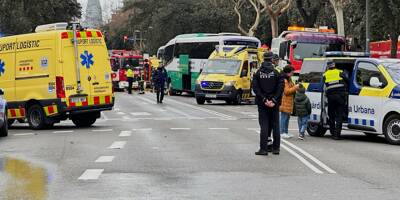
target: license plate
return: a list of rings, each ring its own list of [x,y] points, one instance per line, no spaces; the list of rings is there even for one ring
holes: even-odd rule
[[[72,97],[70,101],[73,103],[81,103],[86,101],[86,97]]]
[[[216,98],[216,94],[206,94],[206,98]]]

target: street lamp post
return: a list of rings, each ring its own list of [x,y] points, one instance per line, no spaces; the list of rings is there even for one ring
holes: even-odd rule
[[[370,24],[369,20],[370,16],[369,0],[366,0],[366,47],[365,49],[368,54],[370,51],[369,42],[370,44]]]

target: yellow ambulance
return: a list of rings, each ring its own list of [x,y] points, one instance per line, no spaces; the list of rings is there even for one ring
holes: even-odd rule
[[[90,127],[100,116],[101,111],[113,109],[114,97],[112,89],[111,70],[106,45],[102,33],[98,30],[84,30],[78,23],[55,23],[36,27],[35,33],[12,36],[0,38],[0,87],[4,89],[4,96],[7,101],[7,113],[10,125],[16,120],[27,121],[32,129],[41,129],[51,127],[62,120],[71,119],[77,127]]]
[[[262,63],[263,59],[264,50],[260,48],[241,46],[229,46],[227,45],[214,51],[210,56],[206,65],[201,72],[201,73],[197,80],[195,88],[195,96],[198,104],[203,104],[206,102],[214,99],[219,100],[224,100],[229,104],[239,104],[244,100],[249,100],[253,97],[251,87],[252,76]]]

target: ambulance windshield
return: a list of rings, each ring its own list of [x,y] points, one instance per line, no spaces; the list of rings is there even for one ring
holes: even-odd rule
[[[221,74],[234,75],[238,74],[241,62],[239,60],[235,60],[215,59],[211,59],[213,60],[209,60],[206,66],[203,70],[203,73],[210,74]]]
[[[397,63],[386,63],[385,65],[388,70],[389,73],[393,79],[397,84],[400,84],[400,62],[395,62]]]

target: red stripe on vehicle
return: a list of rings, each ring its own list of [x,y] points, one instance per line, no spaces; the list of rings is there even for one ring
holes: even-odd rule
[[[96,32],[97,36],[98,37],[102,37],[102,33],[99,31]]]
[[[110,96],[105,96],[105,102],[106,104],[110,104]]]
[[[81,37],[81,34],[78,30],[76,33],[76,37],[79,38]]]
[[[20,110],[20,112],[21,116],[25,116],[25,109],[23,108],[18,109]]]
[[[14,109],[10,109],[10,112],[12,117],[16,117],[16,110]]]
[[[86,36],[89,37],[87,38],[92,37],[92,32],[90,31],[86,31]]]
[[[87,100],[83,102],[82,101],[82,106],[88,106],[88,101]]]
[[[97,96],[95,97],[94,98],[94,104],[96,105],[100,104],[100,98],[101,97]]]
[[[48,106],[48,110],[49,114],[53,114],[54,112],[54,110],[53,106]]]
[[[76,105],[76,103],[72,102],[70,102],[70,107],[75,107]]]

